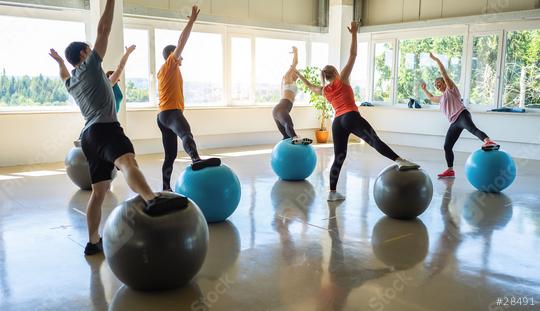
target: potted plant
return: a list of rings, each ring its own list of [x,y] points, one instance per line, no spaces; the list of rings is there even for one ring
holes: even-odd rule
[[[333,113],[332,107],[328,101],[321,95],[315,93],[310,90],[302,81],[298,80],[298,85],[301,90],[306,93],[310,94],[309,102],[317,111],[317,117],[320,122],[320,126],[316,133],[316,139],[318,143],[324,143],[328,142],[329,134],[326,127],[327,121],[332,117]],[[310,83],[316,85],[320,84],[320,69],[316,67],[307,67],[299,71]]]

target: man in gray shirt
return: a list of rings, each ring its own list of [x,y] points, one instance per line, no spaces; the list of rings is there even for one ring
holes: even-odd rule
[[[99,231],[99,226],[101,219],[101,209],[106,193],[110,190],[111,180],[111,173],[115,166],[121,170],[130,188],[141,196],[146,203],[145,212],[152,216],[163,214],[178,209],[184,208],[187,204],[187,199],[183,197],[177,197],[170,199],[155,194],[150,188],[136,162],[133,145],[118,122],[115,111],[115,98],[110,84],[101,66],[102,60],[106,53],[114,14],[114,8],[115,0],[107,0],[106,7],[98,25],[97,37],[93,51],[87,43],[79,42],[73,42],[66,48],[65,55],[69,63],[75,67],[70,76],[62,58],[52,48],[50,54],[58,63],[60,68],[60,76],[65,82],[66,87],[77,103],[86,122],[81,138],[82,148],[88,160],[92,182],[92,193],[87,208],[87,217],[89,240],[85,249],[85,255],[93,255],[102,252],[102,243]]]

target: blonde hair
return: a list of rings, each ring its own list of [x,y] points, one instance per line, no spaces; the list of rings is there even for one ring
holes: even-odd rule
[[[328,65],[326,65],[321,71],[321,79],[323,87],[326,85],[327,81],[329,82],[333,81],[336,78],[337,74],[337,70],[334,66]]]

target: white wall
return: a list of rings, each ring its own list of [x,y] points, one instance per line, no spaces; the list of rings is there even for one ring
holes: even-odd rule
[[[403,145],[427,148],[442,149],[446,132],[449,126],[448,121],[440,111],[435,109],[412,109],[393,107],[360,107],[361,113],[373,126],[381,137],[389,144]],[[524,114],[518,113],[472,112],[473,118],[478,128],[482,130],[493,139],[502,145],[502,148],[517,158],[535,159],[540,161],[540,113],[530,113]],[[477,150],[481,144],[479,140],[468,132],[464,131],[463,135],[454,148],[455,151],[471,152]]]
[[[535,9],[540,8],[540,1],[536,0],[426,0],[422,1],[418,0],[364,0],[363,14],[363,25],[378,25],[444,18],[457,17],[506,12]]]
[[[0,114],[0,166],[28,165],[32,164],[63,161],[67,151],[73,146],[72,142],[78,138],[84,123],[80,113],[76,112],[48,113],[22,113]],[[273,120],[271,107],[259,108],[232,108],[198,109],[186,110],[186,116],[190,123],[197,142],[200,148],[252,145],[261,144],[273,144],[281,138],[277,131]],[[161,144],[161,135],[156,124],[157,110],[128,111],[126,121],[124,125],[127,135],[133,140],[137,154],[158,153],[163,152]],[[294,107],[292,114],[296,127],[301,134],[312,137],[318,125],[314,110],[310,107]]]

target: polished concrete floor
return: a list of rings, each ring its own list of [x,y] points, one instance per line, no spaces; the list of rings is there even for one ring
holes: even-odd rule
[[[540,310],[540,162],[519,160],[517,181],[502,194],[488,195],[475,191],[463,176],[463,169],[457,169],[458,177],[454,182],[434,180],[434,195],[429,209],[415,221],[397,221],[384,217],[373,202],[372,189],[376,174],[390,163],[365,145],[352,144],[339,186],[348,199],[340,204],[328,204],[325,200],[329,167],[333,158],[331,145],[317,145],[318,161],[317,169],[307,181],[294,183],[279,181],[269,166],[269,146],[206,151],[205,155],[219,155],[240,177],[243,193],[239,208],[226,223],[210,225],[209,253],[202,269],[190,286],[175,291],[159,293],[139,293],[126,288],[113,275],[103,256],[85,258],[82,253],[87,240],[84,210],[90,193],[77,190],[65,174],[61,164],[6,168],[0,170],[0,310],[393,310],[398,311],[421,310],[475,311],[482,310]],[[432,177],[445,167],[441,151],[395,146],[401,155],[419,162]],[[160,189],[161,156],[139,156],[141,167],[154,188]],[[118,203],[132,196],[121,176],[114,181],[113,191],[107,197],[104,208],[104,219]],[[462,168],[467,155],[458,153],[456,166]],[[176,164],[175,177],[187,163],[181,158]],[[510,306],[512,297],[521,297],[521,305]]]

